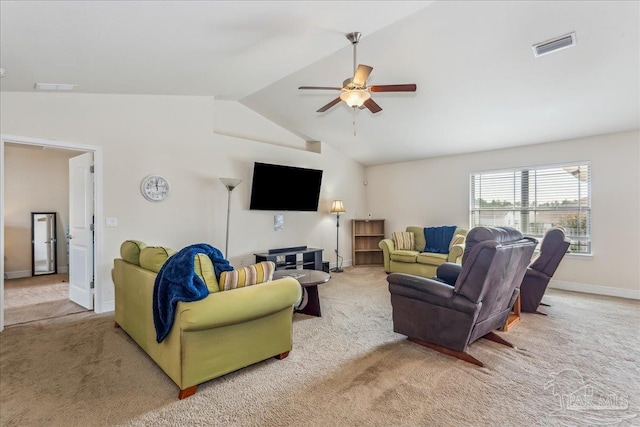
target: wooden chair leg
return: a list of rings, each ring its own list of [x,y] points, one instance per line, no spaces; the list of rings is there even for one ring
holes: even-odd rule
[[[483,336],[483,338],[487,339],[506,346],[513,348],[515,348],[515,346],[511,343],[505,340],[494,332],[489,332],[489,333]]]
[[[289,355],[289,351],[285,352],[284,352],[278,355],[274,356],[276,359],[281,360],[285,359]]]
[[[547,314],[539,311],[537,310],[536,309],[535,314],[546,316],[547,316]]]
[[[552,306],[549,304],[548,304],[541,302],[539,305],[550,307]]]
[[[513,305],[512,311],[507,318],[507,319],[501,329],[503,331],[507,331],[516,324],[520,321],[521,313],[521,297],[519,293]]]
[[[196,385],[180,390],[178,397],[181,400],[190,396],[191,396],[196,393],[197,385]]]
[[[420,345],[434,350],[447,355],[452,356],[458,359],[471,363],[480,367],[484,366],[482,362],[465,352],[454,350],[441,346],[414,338],[408,337],[408,340],[415,343]]]

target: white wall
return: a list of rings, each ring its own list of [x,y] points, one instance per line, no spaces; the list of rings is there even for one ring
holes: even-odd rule
[[[9,278],[31,276],[31,212],[57,212],[57,263],[59,272],[66,271],[67,261],[65,231],[68,224],[69,189],[68,176],[68,160],[71,155],[68,151],[34,148],[26,146],[6,146],[5,151],[5,168],[4,172],[5,186],[4,224],[5,242],[4,252],[5,258],[5,272]]]
[[[366,170],[368,183],[366,195],[369,208],[377,216],[387,218],[386,234],[402,230],[408,225],[434,226],[447,224],[469,226],[469,174],[476,171],[587,160],[592,164],[592,257],[566,255],[553,279],[554,286],[575,290],[629,297],[640,298],[640,132],[634,131],[523,147],[371,167]]]
[[[233,265],[254,262],[253,253],[275,247],[306,245],[325,249],[324,260],[335,262],[335,217],[327,214],[332,198],[342,198],[347,208],[346,220],[364,211],[363,167],[323,143],[320,153],[214,134],[214,99],[210,97],[111,95],[3,92],[0,100],[1,116],[0,131],[4,134],[46,139],[54,139],[102,147],[104,175],[103,215],[118,219],[118,226],[104,228],[103,258],[95,268],[104,285],[101,296],[105,306],[113,305],[113,288],[110,272],[123,239],[140,239],[152,245],[163,245],[179,249],[192,243],[206,242],[224,251],[227,204],[227,191],[218,177],[242,178],[243,182],[232,192],[229,257]],[[273,212],[248,211],[253,161],[320,169],[324,171],[319,212],[284,212],[284,231],[273,231]],[[143,198],[139,190],[141,179],[151,173],[161,174],[170,181],[171,196],[163,203],[150,203]],[[228,106],[235,120],[241,120],[250,134],[253,122],[259,119],[252,111],[234,104]],[[351,241],[349,227],[341,227],[340,252],[345,258],[345,266],[350,264]],[[289,191],[295,196],[294,182],[276,191]],[[282,138],[281,129],[274,126],[275,139]],[[273,136],[264,134],[260,139],[273,140]],[[267,133],[261,123],[260,133]],[[224,108],[224,102],[215,107]]]

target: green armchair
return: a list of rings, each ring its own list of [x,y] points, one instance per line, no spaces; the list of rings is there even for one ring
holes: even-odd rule
[[[380,241],[379,246],[383,252],[384,268],[386,273],[405,273],[430,278],[435,277],[438,266],[446,262],[451,262],[460,264],[464,249],[464,244],[468,230],[463,228],[458,227],[454,232],[449,247],[449,253],[444,253],[424,252],[426,241],[424,235],[424,227],[414,226],[407,226],[406,231],[414,234],[414,247],[410,250],[403,250],[397,249],[393,239],[384,239]]]
[[[175,251],[161,247],[148,247],[141,241],[126,241],[121,247],[121,258],[115,259],[112,274],[115,292],[115,325],[123,330],[139,345],[180,388],[178,397],[182,399],[195,393],[197,385],[212,379],[272,357],[283,360],[292,348],[292,335],[293,307],[301,297],[301,286],[295,279],[289,277],[249,286],[228,290],[220,290],[214,272],[213,265],[208,257],[196,255],[194,259],[194,269],[210,290],[209,295],[202,300],[191,302],[178,302],[173,325],[167,337],[162,342],[157,343],[153,314],[153,293],[156,276],[162,265]]]

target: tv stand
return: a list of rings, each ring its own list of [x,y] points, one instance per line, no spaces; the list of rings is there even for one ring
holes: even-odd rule
[[[300,269],[323,270],[322,255],[324,249],[314,248],[308,248],[304,246],[287,248],[273,249],[266,252],[254,254],[256,263],[263,261],[270,261],[274,262],[276,266],[276,270],[289,269]]]

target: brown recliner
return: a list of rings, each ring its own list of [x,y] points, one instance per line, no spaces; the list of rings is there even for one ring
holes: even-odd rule
[[[466,353],[467,346],[482,337],[510,346],[513,346],[492,331],[503,326],[518,294],[518,289],[537,243],[536,239],[524,237],[518,230],[506,227],[475,227],[468,233],[467,244],[471,241],[472,247],[465,257],[454,287],[441,281],[402,273],[393,273],[387,276],[391,298],[394,331],[407,336],[411,341],[483,367],[483,363]]]
[[[548,230],[543,237],[540,247],[540,252],[538,256],[527,269],[520,288],[521,311],[543,314],[539,312],[538,308],[551,278],[552,277],[570,246],[570,241],[566,235],[565,230],[560,227],[555,227]]]

